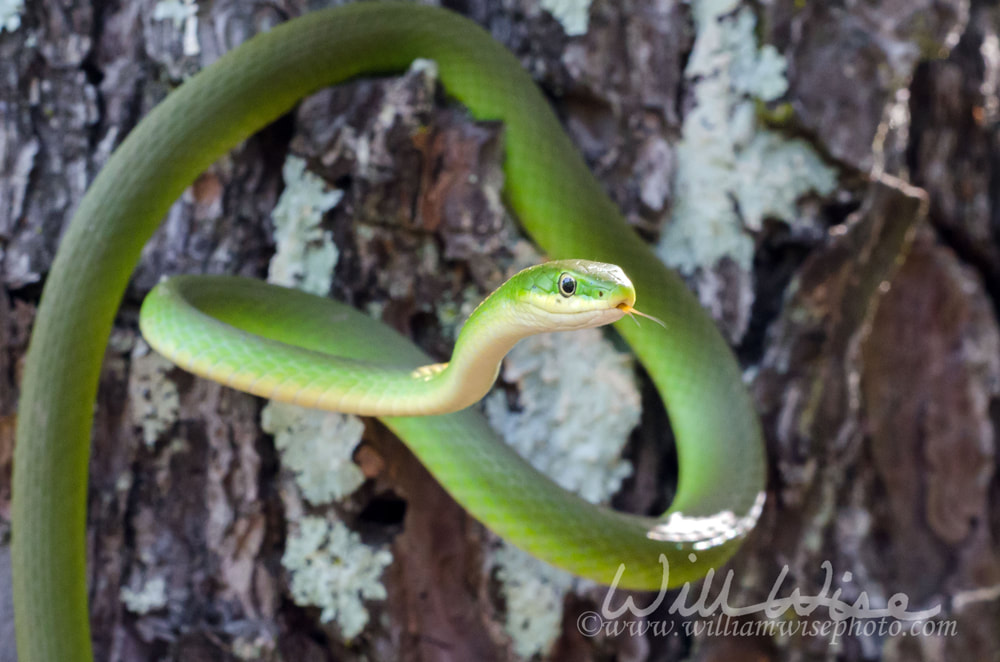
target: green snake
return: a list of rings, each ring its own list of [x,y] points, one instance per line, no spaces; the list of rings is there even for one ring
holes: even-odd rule
[[[478,119],[501,120],[505,127],[505,194],[524,229],[551,259],[582,258],[620,266],[636,290],[607,280],[584,262],[544,265],[487,300],[499,305],[538,296],[583,302],[603,287],[611,304],[598,318],[620,317],[638,292],[646,312],[666,325],[618,323],[614,325],[641,361],[669,409],[680,469],[676,494],[668,512],[658,518],[625,514],[589,504],[553,484],[497,439],[475,408],[427,417],[398,416],[422,409],[398,404],[422,400],[434,412],[434,388],[443,399],[449,379],[471,379],[480,394],[496,376],[496,364],[509,341],[511,316],[482,315],[470,320],[456,344],[455,370],[438,367],[412,372],[429,359],[394,332],[348,308],[307,295],[234,278],[169,280],[144,305],[144,316],[181,336],[189,328],[178,309],[238,338],[198,334],[193,347],[178,345],[178,360],[213,376],[267,395],[284,388],[288,399],[311,405],[320,401],[321,382],[334,403],[357,384],[383,386],[383,392],[354,397],[355,410],[380,416],[462,506],[500,536],[549,563],[598,582],[611,583],[622,563],[621,588],[659,589],[664,577],[661,554],[669,564],[669,585],[697,579],[729,558],[758,518],[763,500],[765,461],[759,424],[739,369],[725,341],[679,277],[663,265],[629,227],[562,130],[553,111],[515,57],[468,20],[437,8],[387,2],[350,5],[309,14],[254,37],[177,88],[129,133],[90,187],[65,233],[44,288],[26,360],[18,418],[13,485],[13,574],[18,654],[23,661],[90,659],[85,556],[85,517],[89,440],[101,363],[118,306],[142,248],[175,199],[220,155],[294,107],[300,98],[323,87],[364,74],[401,71],[418,57],[435,60],[445,89]],[[310,370],[304,382],[293,358],[313,360],[323,353],[338,355],[327,377]],[[254,377],[223,368],[223,345],[267,372]],[[559,286],[566,273],[581,293],[567,298]],[[465,344],[471,360],[458,360]],[[422,381],[433,393],[418,394]]]

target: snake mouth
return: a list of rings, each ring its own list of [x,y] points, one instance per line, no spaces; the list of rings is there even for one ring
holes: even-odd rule
[[[622,311],[632,319],[639,325],[639,323],[635,316],[639,316],[651,320],[666,329],[666,324],[658,318],[638,310],[628,303],[622,302],[617,305],[616,308]]]
[[[529,301],[529,305],[524,310],[527,314],[525,319],[530,325],[538,327],[541,331],[574,330],[597,327],[616,322],[621,319],[626,311],[624,307],[631,308],[627,301],[617,301],[605,299],[603,302],[591,301],[589,306],[582,308],[571,308],[566,306],[554,307],[540,305],[533,301]]]

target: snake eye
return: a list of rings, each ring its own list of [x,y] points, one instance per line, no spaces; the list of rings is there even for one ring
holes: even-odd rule
[[[570,297],[576,292],[576,280],[570,275],[565,272],[559,275],[558,284],[560,294],[565,297]]]

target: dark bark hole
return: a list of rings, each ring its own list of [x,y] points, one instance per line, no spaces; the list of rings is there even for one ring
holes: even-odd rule
[[[360,513],[358,518],[360,522],[382,526],[401,525],[404,519],[406,511],[406,501],[392,492],[388,492],[372,498]]]

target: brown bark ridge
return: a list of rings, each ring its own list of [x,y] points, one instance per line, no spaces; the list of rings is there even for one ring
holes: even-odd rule
[[[728,616],[719,608],[687,616],[670,607],[678,592],[624,630],[586,637],[581,617],[600,608],[604,590],[580,585],[555,593],[554,635],[535,650],[518,639],[534,617],[507,595],[493,559],[501,543],[459,508],[396,439],[377,423],[366,423],[354,456],[360,488],[330,504],[313,504],[261,425],[261,401],[185,375],[147,353],[135,322],[141,297],[164,274],[207,272],[265,276],[275,247],[271,214],[287,184],[282,167],[294,156],[342,198],[320,211],[306,247],[335,246],[330,294],[379,315],[437,356],[446,358],[459,313],[525,255],[515,224],[501,205],[503,127],[472,121],[435,88],[433,69],[419,66],[396,78],[359,81],[319,93],[207,170],[173,207],[137,269],[106,356],[94,430],[88,518],[89,580],[95,654],[100,660],[517,660],[976,660],[993,659],[1000,648],[1000,502],[995,435],[1000,387],[1000,336],[996,316],[1000,279],[1000,4],[994,0],[926,0],[874,3],[771,2],[466,0],[440,3],[468,15],[513,50],[547,93],[600,180],[641,234],[657,243],[690,207],[698,157],[721,148],[714,199],[744,226],[732,229],[751,258],[724,255],[685,274],[733,343],[763,418],[770,468],[767,503],[761,523],[733,562],[727,601],[735,606],[820,594],[882,610],[900,593],[909,612],[937,611],[916,624],[892,617],[847,619],[851,629],[831,637],[838,620],[828,607]],[[88,184],[129,129],[179,82],[251,36],[313,7],[297,0],[97,2],[37,0],[0,17],[0,429],[0,662],[14,660],[9,557],[10,478],[21,364],[40,290],[62,230]],[[356,633],[315,606],[299,606],[283,559],[307,520],[342,526],[365,548],[393,554],[379,581],[385,594],[365,596],[368,619]],[[613,502],[649,513],[667,504],[676,469],[663,434],[668,419],[645,384],[642,421],[625,451],[635,468]],[[754,191],[796,191],[791,205],[754,201]],[[698,144],[691,117],[722,118]],[[723,592],[724,571],[686,597]],[[831,184],[800,191],[795,181],[828,172]],[[565,16],[579,5],[588,13],[585,33]],[[789,173],[782,175],[775,154],[793,154]],[[505,398],[517,405],[518,384],[503,384]]]

